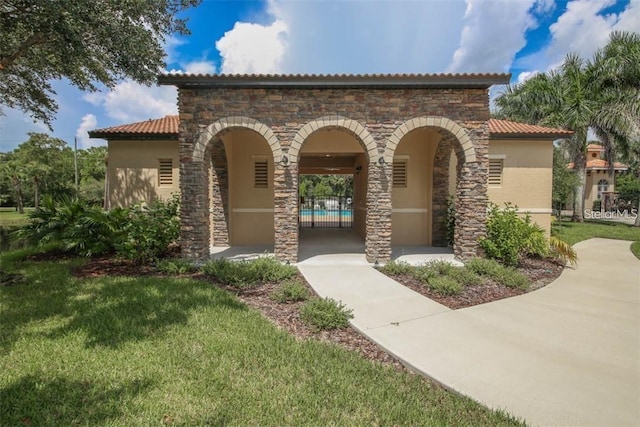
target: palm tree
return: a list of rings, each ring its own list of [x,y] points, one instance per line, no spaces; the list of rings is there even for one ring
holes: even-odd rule
[[[605,155],[612,169],[616,150],[626,151],[640,128],[640,35],[633,33],[613,32],[606,46],[596,52],[592,60],[586,61],[575,54],[568,54],[561,66],[547,73],[537,75],[523,83],[509,86],[496,100],[499,116],[518,121],[568,129],[574,132],[570,139],[563,141],[573,163],[578,180],[574,194],[574,221],[583,222],[584,196],[586,176],[586,165],[587,135],[590,128],[598,137],[605,148]]]

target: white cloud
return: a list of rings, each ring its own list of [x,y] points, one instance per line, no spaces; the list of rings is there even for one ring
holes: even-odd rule
[[[465,15],[465,26],[463,30],[459,47],[455,52],[448,68],[449,72],[505,72],[509,70],[517,52],[526,45],[525,35],[527,31],[536,27],[537,23],[533,12],[542,13],[550,11],[552,7],[548,1],[525,0],[515,1],[495,1],[467,0],[467,9]]]
[[[280,65],[286,46],[287,25],[281,20],[275,20],[272,24],[266,25],[254,23],[236,22],[232,30],[226,32],[223,37],[216,42],[216,47],[219,51],[222,59],[221,72],[229,74],[238,73],[276,73],[280,71]]]
[[[75,135],[77,139],[79,149],[83,149],[88,148],[94,146],[104,145],[104,142],[99,140],[89,138],[88,131],[95,129],[97,125],[97,119],[95,115],[91,114],[85,114],[82,118],[82,120],[76,131]]]
[[[528,80],[538,74],[539,74],[539,71],[535,70],[533,71],[528,71],[522,72],[518,75],[517,79],[517,83],[519,84],[524,82]]]
[[[216,68],[215,64],[211,61],[202,60],[200,61],[194,61],[184,64],[184,72],[191,74],[212,74],[216,73]]]
[[[169,114],[177,114],[177,92],[175,87],[169,86],[153,86],[149,87],[127,80],[116,85],[114,89],[106,94],[102,103],[109,117],[116,120],[120,123],[128,123],[162,117]]]
[[[517,64],[522,68],[549,70],[560,65],[567,53],[574,52],[586,59],[591,58],[595,51],[606,44],[612,31],[637,31],[640,26],[640,2],[633,0],[629,2],[624,10],[617,14],[613,13],[603,14],[604,10],[615,3],[615,0],[573,0],[568,3],[566,9],[550,27],[551,41],[545,48],[540,51],[520,60]]]
[[[280,1],[269,2],[269,7],[260,24],[238,23],[215,44],[223,59],[221,71],[227,73],[354,73],[442,72],[451,60],[451,55],[458,45],[464,11],[464,3],[457,1],[354,1],[338,0],[302,2]]]

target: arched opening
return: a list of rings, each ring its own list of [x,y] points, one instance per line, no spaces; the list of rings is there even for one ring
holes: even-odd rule
[[[299,261],[320,253],[364,253],[366,236],[369,157],[363,140],[346,127],[330,124],[311,132],[305,137],[297,151],[299,204],[298,214],[299,228]]]
[[[428,128],[421,128],[414,130],[403,136],[397,146],[393,156],[392,173],[392,229],[391,244],[397,246],[430,246],[432,242],[432,226],[431,222],[433,179],[432,175],[434,158],[437,146],[441,136],[433,130]]]
[[[210,250],[219,254],[221,249],[229,246],[244,247],[263,247],[269,250],[273,247],[275,239],[274,214],[274,148],[281,152],[276,139],[267,127],[249,118],[240,117],[224,119],[209,126],[203,133],[194,150],[194,157],[202,161],[206,180],[206,194],[204,204],[208,209],[207,227]]]
[[[454,236],[454,226],[452,222],[460,219],[449,214],[450,208],[460,205],[460,194],[465,198],[464,207],[467,211],[467,195],[462,189],[461,182],[465,166],[476,162],[474,147],[466,131],[454,122],[445,118],[414,118],[400,125],[389,139],[385,153],[385,158],[392,159],[392,215],[391,242],[397,255],[399,246],[404,251],[406,247],[429,246],[446,247],[458,245],[457,255],[461,254],[460,237]],[[478,204],[483,202],[478,197]]]

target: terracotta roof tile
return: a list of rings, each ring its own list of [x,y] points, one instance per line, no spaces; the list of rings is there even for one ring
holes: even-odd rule
[[[551,128],[528,124],[520,123],[506,120],[492,119],[488,120],[489,130],[492,135],[546,135],[555,136],[559,138],[570,136],[573,132],[563,129]]]
[[[179,126],[179,117],[176,115],[168,115],[159,119],[150,119],[145,121],[121,125],[108,128],[98,129],[89,132],[90,137],[95,138],[105,138],[129,135],[177,135]]]
[[[602,145],[598,144],[589,144],[587,148],[588,150],[593,151],[604,151],[604,147]]]
[[[586,165],[587,169],[598,169],[600,170],[604,169],[608,169],[609,164],[606,160],[602,159],[594,159],[592,160],[588,160]],[[628,165],[618,162],[614,162],[614,170],[628,170]],[[572,169],[574,166],[574,162],[569,163],[568,167]]]
[[[90,131],[89,133],[92,138],[111,138],[121,136],[140,136],[145,135],[149,136],[160,135],[177,135],[179,126],[179,117],[176,115],[169,115],[159,119],[150,119],[146,121],[122,125]],[[493,135],[497,134],[502,135],[544,135],[561,136],[571,135],[570,131],[563,130],[518,123],[504,120],[491,119],[488,121],[490,133]]]

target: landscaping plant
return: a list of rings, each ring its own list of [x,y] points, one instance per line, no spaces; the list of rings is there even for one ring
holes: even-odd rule
[[[343,328],[348,326],[349,320],[353,318],[352,310],[345,307],[345,305],[330,298],[323,298],[315,297],[308,300],[302,307],[300,311],[301,319],[312,328],[318,330],[327,330]]]
[[[542,228],[533,222],[528,214],[522,219],[517,212],[517,207],[507,203],[503,209],[499,209],[497,205],[491,203],[487,221],[487,235],[478,242],[489,258],[497,259],[508,265],[517,265],[521,257],[527,255],[545,257],[549,255],[549,245]]]
[[[119,255],[138,263],[151,262],[158,259],[167,253],[170,245],[177,240],[179,236],[180,224],[178,215],[179,205],[179,196],[174,194],[172,198],[167,201],[155,200],[147,206],[140,204],[130,207],[123,229],[123,239],[116,244],[116,248]]]
[[[278,282],[293,277],[297,271],[295,267],[282,264],[274,258],[268,256],[264,256],[250,261],[232,261],[225,258],[216,259],[208,262],[202,267],[202,272],[216,281],[222,284],[240,287],[254,287],[266,282]]]
[[[275,289],[271,292],[270,297],[271,299],[280,303],[288,303],[308,300],[311,295],[309,291],[302,281],[298,279],[288,279],[283,282]]]

